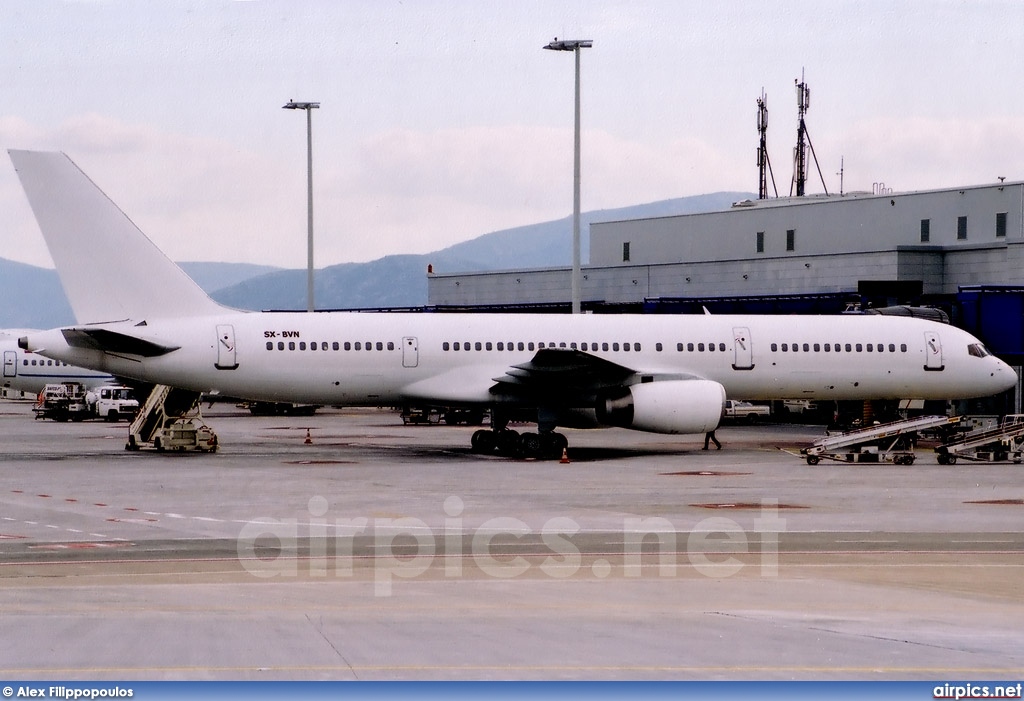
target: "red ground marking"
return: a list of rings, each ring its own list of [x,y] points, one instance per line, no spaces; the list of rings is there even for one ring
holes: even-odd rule
[[[76,542],[72,543],[58,543],[35,545],[29,546],[30,549],[57,550],[96,549],[106,549],[128,547],[133,546],[133,543],[123,542],[114,543],[108,542]]]
[[[101,507],[107,507],[108,505],[104,503],[94,503],[94,506]]]
[[[38,494],[37,496],[41,498],[51,498],[51,495],[47,494]]]
[[[690,504],[690,506],[709,509],[733,509],[737,510],[744,509],[758,509],[765,508],[788,509],[806,509],[811,507],[785,504],[764,505],[754,502],[736,502],[734,503],[700,503]]]
[[[995,500],[966,501],[963,503],[970,504],[997,505],[1024,505],[1024,499],[999,499]]]
[[[73,498],[65,498],[65,502],[73,503],[77,503],[78,500]]]
[[[131,523],[144,523],[157,522],[159,519],[151,518],[130,518],[126,519],[120,518],[107,518],[106,521],[108,522]]]
[[[0,534],[0,540],[15,539],[23,539],[28,536],[9,534]]]
[[[663,473],[659,473],[663,476],[745,476],[753,473],[742,472],[712,471],[700,470],[702,471],[686,471]]]
[[[24,493],[23,490],[12,490],[12,493],[18,494],[22,494]]]
[[[136,512],[140,510],[138,508],[130,507],[125,507],[124,510],[127,511],[132,512]]]
[[[347,464],[358,464],[354,461],[334,460],[299,460],[297,461],[284,461],[283,464],[298,465],[324,465]]]

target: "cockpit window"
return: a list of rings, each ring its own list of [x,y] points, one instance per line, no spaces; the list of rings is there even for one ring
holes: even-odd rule
[[[990,355],[990,353],[983,345],[979,343],[980,344],[970,344],[968,347],[969,355],[976,357],[982,358],[986,357]]]

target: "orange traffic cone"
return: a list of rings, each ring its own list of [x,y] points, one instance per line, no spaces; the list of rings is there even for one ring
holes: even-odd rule
[[[560,459],[560,464],[569,464],[570,461],[567,455],[567,448],[563,447],[562,455]]]
[[[306,445],[312,444],[311,433],[310,435],[310,430],[311,429],[307,428],[306,436],[304,442],[304,444],[308,444]]]

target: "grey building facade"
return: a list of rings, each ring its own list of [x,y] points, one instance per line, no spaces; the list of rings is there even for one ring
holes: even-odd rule
[[[584,302],[628,303],[657,298],[702,297],[742,297],[829,293],[871,288],[933,295],[956,294],[962,285],[1024,285],[1024,181],[995,184],[905,193],[852,193],[841,196],[813,196],[738,203],[727,211],[591,224],[589,264],[583,266],[582,295]],[[498,272],[434,274],[428,276],[428,304],[438,306],[475,306],[564,303],[570,300],[570,272],[567,267]]]

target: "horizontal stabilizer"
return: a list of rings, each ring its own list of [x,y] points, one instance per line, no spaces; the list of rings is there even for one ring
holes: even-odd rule
[[[180,348],[180,346],[168,346],[107,329],[99,328],[62,328],[62,333],[69,346],[93,349],[121,355],[134,355],[146,357],[152,357],[164,355]]]

